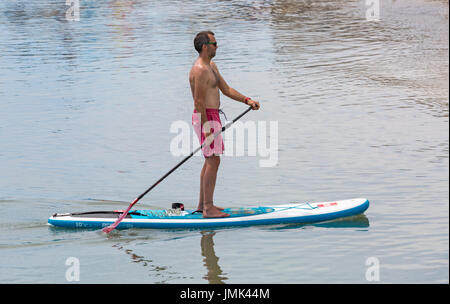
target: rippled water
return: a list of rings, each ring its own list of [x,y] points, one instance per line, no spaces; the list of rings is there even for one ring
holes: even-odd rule
[[[379,283],[448,283],[449,260],[448,115],[449,78],[448,1],[380,1],[380,21],[366,21],[366,1],[274,1],[80,1],[80,21],[67,21],[65,0],[39,1],[0,1],[0,197],[2,233],[0,237],[0,283],[66,283],[67,258],[76,257],[80,263],[80,283],[366,283],[372,256],[379,261]],[[222,206],[240,206],[367,197],[372,203],[365,215],[330,223],[221,229],[212,231],[190,230],[119,230],[107,236],[97,231],[78,231],[48,227],[47,218],[56,212],[121,209],[182,159],[171,155],[170,144],[175,135],[169,131],[173,121],[191,121],[192,101],[187,75],[196,54],[191,42],[197,32],[205,29],[214,30],[219,46],[215,60],[229,85],[261,102],[261,111],[248,113],[243,121],[278,122],[278,161],[275,167],[260,167],[261,156],[223,157],[214,199]],[[139,208],[166,208],[176,200],[192,208],[197,204],[201,157],[194,157],[139,202]],[[224,97],[221,103],[229,119],[236,116],[246,108]]]

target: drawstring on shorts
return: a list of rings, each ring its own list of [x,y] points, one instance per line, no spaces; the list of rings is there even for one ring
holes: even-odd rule
[[[223,115],[224,115],[226,121],[228,121],[228,120],[225,113],[222,109],[218,109],[218,112]]]

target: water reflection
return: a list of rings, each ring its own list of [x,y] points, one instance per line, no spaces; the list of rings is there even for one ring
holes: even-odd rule
[[[227,279],[228,281],[228,274],[224,273],[219,264],[219,258],[214,249],[214,242],[213,237],[216,235],[217,231],[201,231],[201,253],[203,257],[203,264],[206,270],[206,274],[202,277],[211,284],[224,284]],[[272,227],[268,230],[274,230],[297,229],[302,228],[306,226],[310,227],[333,228],[369,228],[369,221],[365,214],[362,214],[354,216],[348,217],[327,222],[311,224],[289,224]]]
[[[132,263],[135,263],[143,266],[144,267],[148,267],[149,271],[152,275],[154,277],[158,279],[155,283],[167,283],[171,280],[176,279],[180,279],[179,275],[175,272],[169,270],[170,266],[161,265],[157,265],[152,259],[148,258],[143,255],[136,254],[133,249],[127,249],[125,245],[119,244],[114,244],[112,247],[122,251],[126,253],[130,258]]]
[[[202,235],[201,240],[201,253],[204,258],[203,261],[207,271],[206,275],[202,277],[207,280],[211,284],[223,284],[228,278],[224,276],[221,268],[218,263],[219,259],[216,255],[214,248],[214,243],[213,238],[217,232],[213,231],[202,231],[201,234]]]
[[[369,220],[364,213],[359,215],[353,216],[341,219],[338,219],[327,222],[317,223],[306,224],[302,223],[298,224],[288,224],[280,226],[270,228],[270,230],[274,230],[295,229],[305,227],[310,227],[333,228],[368,228],[370,225]]]
[[[229,274],[225,273],[222,269],[219,263],[220,259],[215,250],[214,236],[221,230],[205,230],[200,232],[201,237],[200,242],[200,247],[203,265],[206,272],[202,278],[210,284],[225,284],[229,278]],[[260,229],[277,230],[282,230],[303,229],[304,227],[337,228],[351,228],[364,229],[369,227],[369,219],[363,214],[348,217],[327,222],[308,224],[291,224],[271,226],[264,226]],[[150,267],[155,276],[161,279],[158,283],[166,283],[174,279],[187,279],[174,271],[169,271],[170,266],[158,265],[152,259],[148,258],[143,255],[135,253],[133,249],[127,249],[125,245],[119,244],[115,244],[113,247],[123,251],[128,255],[133,263],[139,264],[145,267]],[[137,236],[136,229],[131,235]],[[178,234],[181,231],[176,230]],[[129,239],[128,243],[133,241]]]
[[[436,17],[442,14],[443,18],[425,22],[420,18],[411,18],[421,1],[382,1],[382,18],[380,22],[368,22],[364,17],[366,8],[364,1],[299,1],[277,0],[272,3],[270,23],[277,79],[285,79],[278,84],[279,95],[292,102],[301,98],[303,103],[324,101],[331,105],[339,103],[339,99],[353,99],[352,95],[364,93],[366,98],[355,98],[351,104],[370,104],[372,99],[382,100],[392,109],[408,106],[424,105],[440,116],[448,117],[448,7],[440,12],[438,6],[430,9]],[[388,90],[403,97],[396,98],[382,93]],[[403,10],[406,14],[395,14]]]
[[[251,1],[212,1],[214,5],[201,4],[196,1],[163,1],[164,5],[135,0],[87,1],[81,4],[81,21],[69,22],[65,19],[66,1],[52,0],[44,3],[28,1],[6,1],[1,4],[0,26],[5,28],[8,39],[0,49],[5,57],[18,60],[10,68],[19,66],[21,73],[29,71],[28,76],[52,63],[58,66],[50,74],[63,84],[72,85],[83,78],[73,73],[105,71],[114,77],[129,70],[134,74],[139,72],[150,73],[150,67],[157,65],[183,74],[193,57],[191,38],[198,29],[212,27],[224,40],[224,47],[217,59],[230,61],[224,68],[259,69],[271,71],[276,82],[277,97],[292,104],[301,98],[303,103],[342,98],[348,99],[365,89],[366,98],[358,98],[356,102],[367,103],[367,99],[377,99],[394,107],[403,106],[398,102],[415,102],[448,117],[448,9],[442,13],[447,22],[435,21],[431,24],[393,13],[405,9],[408,14],[414,14],[414,5],[408,5],[408,1],[383,1],[382,22],[366,22],[365,17],[365,2],[340,0],[326,1],[257,0]],[[253,46],[257,55],[245,53],[228,33],[230,26],[238,26],[233,30],[242,32],[242,39]],[[253,33],[244,32],[237,22],[247,22],[260,30]],[[397,96],[384,96],[382,91],[371,93],[374,88],[398,89]],[[170,62],[163,62],[161,56],[170,56]],[[184,95],[177,91],[176,96]]]

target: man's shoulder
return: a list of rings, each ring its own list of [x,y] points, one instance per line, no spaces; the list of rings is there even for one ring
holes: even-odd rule
[[[191,70],[191,74],[197,76],[199,76],[207,74],[209,71],[208,67],[203,64],[199,63],[196,63],[192,66]]]

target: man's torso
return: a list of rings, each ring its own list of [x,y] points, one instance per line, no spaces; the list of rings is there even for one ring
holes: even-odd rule
[[[193,98],[195,98],[194,94],[195,90],[195,78],[198,77],[199,71],[201,68],[205,68],[208,70],[208,74],[205,81],[206,81],[205,104],[206,108],[211,108],[218,109],[220,106],[219,81],[219,76],[217,71],[211,66],[207,66],[201,63],[199,59],[194,63],[189,75],[189,80],[192,94]]]

